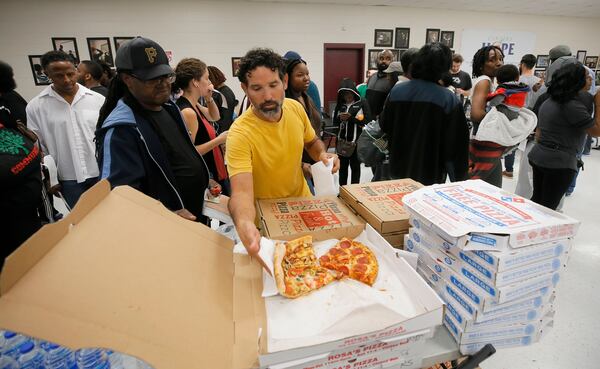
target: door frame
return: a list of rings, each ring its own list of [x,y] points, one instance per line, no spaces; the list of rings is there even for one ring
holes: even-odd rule
[[[360,55],[359,66],[360,73],[359,74],[360,78],[364,78],[365,68],[365,43],[324,43],[323,70],[324,75],[325,73],[326,59],[327,51],[330,50],[342,49],[349,50],[358,50]],[[325,86],[322,87],[324,88],[323,95],[323,109],[328,113],[328,106],[325,106],[326,102],[325,93]],[[355,82],[359,85],[358,81]],[[362,80],[359,82],[362,83]],[[325,83],[325,77],[324,80]]]

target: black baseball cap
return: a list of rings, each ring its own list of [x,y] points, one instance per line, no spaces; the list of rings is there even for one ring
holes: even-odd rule
[[[168,62],[168,58],[164,50],[159,44],[152,40],[139,36],[124,43],[118,50],[116,55],[115,64],[118,72],[124,72],[133,74],[138,78],[144,81],[174,73]]]

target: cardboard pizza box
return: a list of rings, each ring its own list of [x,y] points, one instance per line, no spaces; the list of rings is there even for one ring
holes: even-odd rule
[[[515,300],[522,298],[547,287],[552,288],[559,282],[562,270],[561,269],[544,273],[513,284],[498,287],[479,277],[478,273],[467,265],[462,265],[458,272],[453,269],[443,262],[439,261],[423,246],[417,244],[413,247],[407,246],[413,251],[419,254],[419,261],[434,271],[441,277],[454,286],[467,296],[473,305],[482,308],[486,305],[495,303],[500,304]],[[411,239],[407,244],[411,244]]]
[[[487,275],[499,273],[519,268],[550,258],[562,257],[570,251],[572,244],[572,239],[564,239],[546,242],[517,249],[511,249],[499,252],[491,251],[465,251],[453,246],[438,235],[431,229],[421,225],[419,229],[414,227],[410,229],[409,238],[416,242],[422,242],[438,249],[447,251],[464,262],[473,266],[478,270]]]
[[[411,217],[411,224],[417,228],[422,224],[456,247],[467,250],[477,250],[500,251],[574,237],[580,224],[578,220],[552,210],[487,183],[481,180],[470,180],[461,182],[428,186],[404,196],[403,202]]]
[[[318,241],[332,238],[355,237],[363,231],[365,222],[361,219],[341,200],[335,196],[316,197],[258,200],[256,205],[260,223],[261,232],[266,238],[281,240],[290,240],[306,235],[312,235],[314,240]]]
[[[407,243],[407,248],[410,249],[416,244],[426,249],[432,258],[452,268],[455,272],[462,273],[464,268],[468,268],[469,271],[476,274],[478,278],[483,279],[488,283],[493,285],[499,287],[520,282],[538,275],[559,270],[562,266],[566,265],[568,254],[563,252],[566,246],[561,242],[557,245],[553,245],[556,241],[550,242],[553,247],[549,250],[553,253],[546,253],[534,252],[533,255],[542,255],[549,254],[549,256],[541,259],[533,258],[529,258],[530,263],[509,270],[498,272],[490,268],[482,261],[483,259],[474,257],[475,252],[463,251],[458,252],[459,256],[450,253],[440,246],[439,243],[433,242],[424,234],[412,229],[410,239]],[[537,249],[537,246],[531,246],[517,250]],[[486,252],[480,251],[477,253],[493,254],[498,252]],[[567,239],[566,243],[568,246],[571,242]],[[552,257],[558,253],[559,257]],[[560,249],[560,253],[555,251]]]
[[[391,247],[371,226],[363,224],[363,229],[367,232],[371,247],[377,253],[382,251],[387,259],[395,259],[396,273],[402,276],[402,280],[409,289],[410,294],[424,308],[426,312],[393,325],[376,331],[367,332],[344,339],[279,351],[269,352],[266,334],[266,320],[264,300],[261,296],[262,292],[262,272],[256,263],[250,263],[245,255],[234,254],[235,270],[234,289],[237,299],[246,301],[253,300],[239,314],[245,314],[244,318],[235,318],[236,323],[254,325],[255,329],[250,329],[243,335],[248,342],[254,340],[254,347],[260,346],[259,359],[261,367],[265,367],[277,364],[282,364],[322,354],[329,354],[347,350],[353,350],[365,345],[371,345],[379,343],[390,343],[410,339],[408,346],[416,345],[423,338],[428,338],[432,336],[436,326],[441,324],[443,309],[443,303],[439,297],[423,280],[412,266],[403,258],[398,257],[398,252]],[[251,315],[246,309],[251,309],[255,312]],[[242,335],[236,326],[236,334]]]
[[[121,352],[144,360],[156,369],[169,368],[260,368],[259,358],[266,345],[265,306],[262,297],[262,272],[258,263],[246,255],[233,254],[233,242],[200,224],[184,220],[167,209],[159,202],[125,185],[111,191],[108,181],[101,181],[82,196],[74,210],[60,222],[45,226],[8,257],[0,279],[0,328],[47,340],[70,348],[99,347]],[[430,337],[434,326],[441,323],[443,304],[439,298],[403,259],[398,259],[412,292],[427,309],[426,313],[383,330],[311,347],[283,353],[284,357],[307,357],[310,350],[322,353],[355,348],[367,344],[388,343],[410,337]]]
[[[399,249],[404,249],[405,242],[405,237],[408,233],[392,233],[390,234],[382,234],[383,238],[392,246]]]
[[[59,222],[45,226],[8,257],[0,281],[0,327],[60,344],[75,349],[86,347],[108,348],[140,358],[155,368],[232,368],[234,363],[235,323],[233,319],[234,300],[233,291],[233,242],[200,224],[185,220],[167,209],[159,202],[129,187],[118,187],[111,192],[108,181],[101,181],[83,195],[71,213]],[[241,367],[252,367],[253,361],[239,363]]]
[[[394,180],[359,184],[346,185],[341,187],[339,196],[343,199],[345,203],[353,209],[374,228],[381,234],[398,233],[406,233],[408,230],[409,213],[404,208],[402,199],[406,195],[424,186],[419,183],[411,179]]]

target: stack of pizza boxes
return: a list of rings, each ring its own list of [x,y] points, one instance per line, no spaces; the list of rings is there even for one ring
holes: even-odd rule
[[[409,221],[409,215],[403,206],[402,200],[404,196],[418,189],[423,187],[420,183],[410,179],[399,179],[395,180],[357,184],[341,186],[339,195],[342,200],[370,225],[382,235],[393,247],[403,249],[404,245],[404,237],[408,232],[410,226]]]
[[[536,342],[552,327],[555,310],[555,290],[567,261],[571,244],[579,225],[577,220],[546,208],[479,180],[426,187],[406,196],[404,202],[413,226],[406,238],[406,249],[419,255],[418,272],[438,293],[445,302],[444,324],[457,341],[463,354],[473,354],[489,342],[498,348],[522,346]]]

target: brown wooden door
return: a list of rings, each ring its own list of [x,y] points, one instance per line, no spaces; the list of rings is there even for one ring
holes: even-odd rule
[[[364,62],[365,44],[328,43],[324,43],[324,95],[323,108],[326,113],[331,114],[335,103],[340,82],[344,78],[351,78],[357,85],[363,82],[364,78]]]

